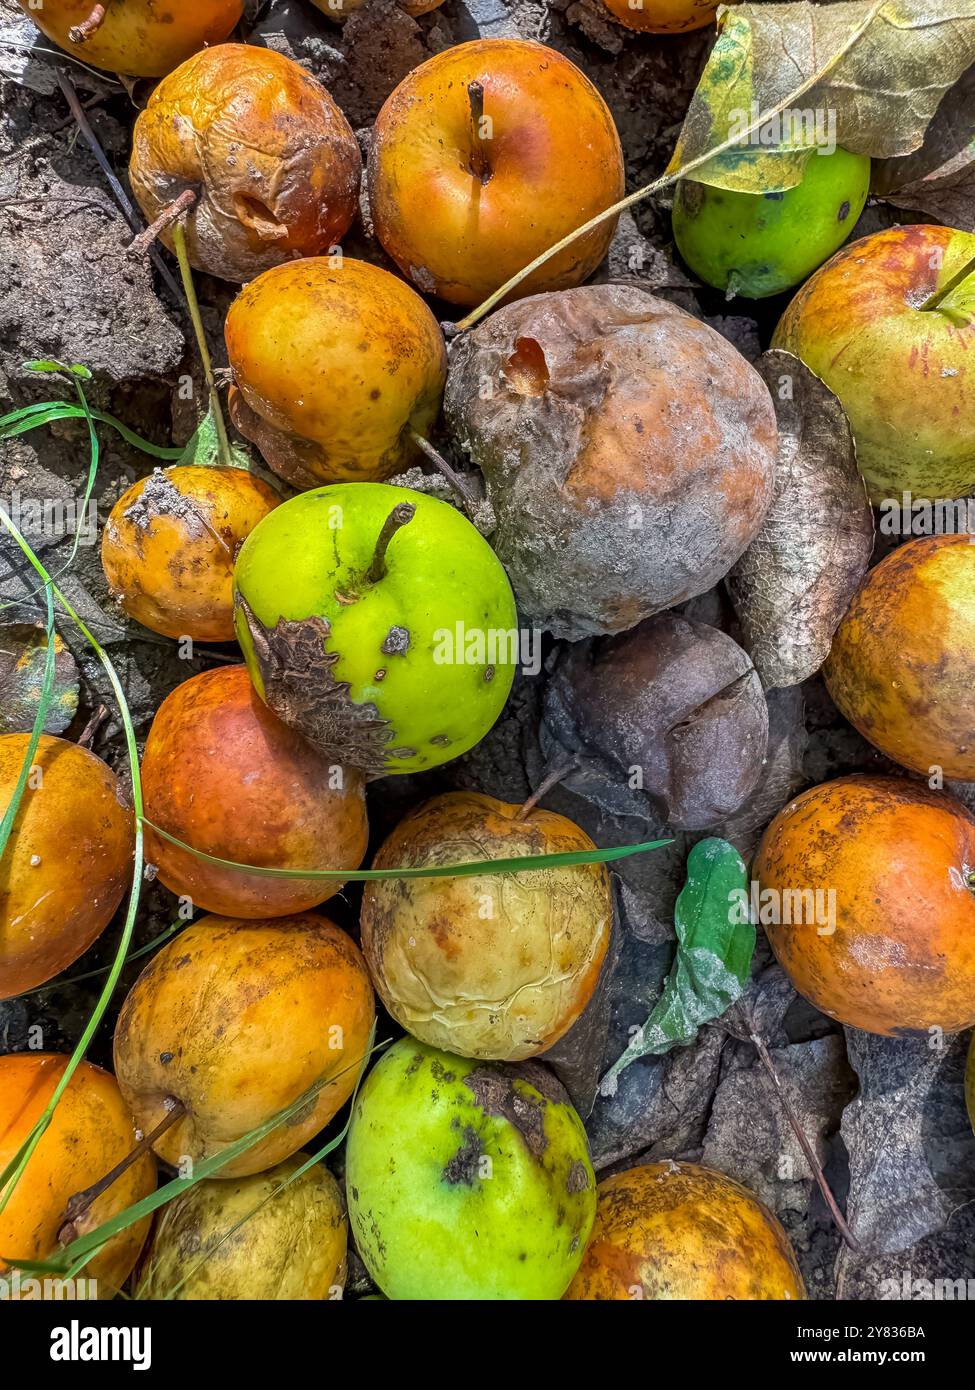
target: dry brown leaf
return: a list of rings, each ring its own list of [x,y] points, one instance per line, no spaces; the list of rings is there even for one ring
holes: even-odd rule
[[[766,688],[797,685],[817,671],[828,654],[835,629],[867,569],[873,546],[873,515],[856,461],[851,431],[842,407],[827,387],[792,354],[771,349],[755,364],[771,390],[778,420],[780,447],[775,497],[757,536],[727,577],[727,585],[742,628],[743,642]]]

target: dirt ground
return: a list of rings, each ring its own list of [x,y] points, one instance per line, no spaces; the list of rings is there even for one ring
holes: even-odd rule
[[[615,946],[595,1000],[572,1034],[549,1055],[586,1119],[597,1169],[605,1172],[644,1159],[685,1158],[717,1167],[750,1187],[778,1214],[796,1248],[811,1298],[923,1298],[924,1281],[975,1279],[975,1140],[965,1115],[961,1081],[966,1040],[884,1039],[840,1027],[797,997],[760,938],[750,994],[778,1072],[862,1249],[855,1254],[841,1242],[800,1148],[752,1046],[715,1025],[704,1027],[696,1045],[631,1065],[612,1098],[597,1097],[594,1084],[653,1006],[674,953],[673,905],[692,837],[678,832],[669,850],[624,861],[618,871]],[[126,256],[131,231],[57,87],[55,58],[30,46],[35,32],[13,0],[0,0],[0,409],[48,398],[52,388],[22,367],[26,360],[49,356],[91,368],[91,400],[158,444],[184,443],[205,401],[183,310],[150,262]],[[439,10],[413,21],[390,0],[375,0],[339,28],[302,0],[251,4],[252,39],[296,58],[327,85],[367,148],[371,120],[397,81],[431,54],[478,35],[542,39],[569,56],[595,82],[612,109],[625,149],[628,188],[644,183],[664,168],[709,46],[710,32],[658,39],[628,33],[602,17],[595,0],[447,0]],[[797,788],[852,770],[894,770],[840,719],[818,678],[795,690],[772,693],[770,754],[762,786],[730,824],[714,828],[747,855],[764,825]],[[409,805],[441,788],[470,787],[510,800],[524,799],[539,779],[557,739],[542,717],[549,663],[537,678],[520,677],[502,721],[475,751],[431,775],[380,780],[369,788],[372,835],[377,844]],[[198,650],[192,661],[178,659],[173,644],[128,622],[107,596],[96,543],[84,544],[62,586],[108,650],[122,677],[140,739],[165,693],[195,672],[236,657],[232,647]],[[752,358],[766,346],[783,303],[768,300],[758,316],[696,286],[673,256],[666,206],[646,202],[622,222],[600,278],[629,278],[703,316]],[[68,421],[6,444],[0,464],[0,498],[70,499],[82,492],[89,459],[84,431]],[[0,1005],[0,1052],[21,1050],[42,1033],[45,1050],[71,1049],[98,991],[86,983],[61,985]],[[634,814],[609,811],[592,776],[582,769],[547,796],[545,804],[576,819],[600,845],[649,839],[666,829]],[[135,106],[123,86],[72,67],[72,77],[99,140],[123,183]],[[75,737],[100,702],[110,709],[94,747],[124,775],[120,729],[100,666],[65,627],[83,674],[81,707],[69,735]],[[104,429],[96,493],[99,521],[151,461]],[[0,540],[0,592],[8,622],[40,619],[43,610],[18,551]],[[225,362],[221,328],[233,287],[200,276],[198,286],[216,362]],[[172,920],[174,898],[158,885],[148,884],[136,944],[149,941]],[[692,602],[694,611],[735,633],[728,600],[717,590]],[[383,263],[365,208],[345,250]],[[64,565],[70,542],[63,534],[31,537],[49,569]],[[70,973],[79,974],[111,959],[119,924]],[[89,1051],[94,1062],[110,1059],[112,1010]],[[857,235],[895,220],[890,210],[868,204]],[[337,908],[341,923],[355,932],[357,894],[350,888]],[[368,1287],[360,1267],[349,1291]],[[139,967],[124,974],[116,1004]]]

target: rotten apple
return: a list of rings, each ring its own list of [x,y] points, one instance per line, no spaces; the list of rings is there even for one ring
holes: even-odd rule
[[[281,505],[256,528],[240,552],[235,573],[238,635],[255,687],[273,712],[338,762],[376,774],[422,771],[458,756],[476,744],[498,719],[511,687],[517,656],[517,618],[511,589],[500,562],[472,524],[449,504],[406,488],[377,483],[339,484],[307,492]]]
[[[361,924],[363,950],[375,984],[387,1009],[411,1034],[426,1043],[465,1056],[517,1062],[544,1051],[565,1034],[584,1009],[595,988],[609,942],[613,917],[611,887],[605,866],[593,864],[508,874],[492,872],[488,864],[478,876],[370,882],[363,897]],[[593,849],[593,841],[566,817],[535,808],[522,815],[517,807],[474,792],[455,792],[433,798],[402,821],[379,849],[372,867],[416,867]]]
[[[352,129],[324,87],[295,61],[270,49],[240,44],[225,44],[196,53],[157,86],[136,121],[129,173],[132,189],[150,224],[188,190],[196,196],[184,217],[187,254],[194,268],[227,280],[242,282],[269,268],[298,257],[318,255],[338,245],[357,212],[362,158]],[[172,248],[172,232],[162,229],[160,238]]]

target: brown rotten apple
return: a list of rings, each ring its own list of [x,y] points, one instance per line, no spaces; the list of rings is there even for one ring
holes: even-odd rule
[[[326,1125],[351,1094],[367,1051],[374,1014],[374,998],[364,960],[351,939],[323,915],[305,914],[268,921],[246,921],[208,917],[197,921],[157,954],[135,982],[120,1011],[114,1042],[115,1069],[122,1092],[142,1132],[155,1130],[180,1102],[180,1115],[153,1144],[159,1157],[174,1166],[215,1156],[297,1100],[318,1081],[326,1082],[304,1108],[219,1169],[217,1177],[232,1178],[259,1172],[287,1158]]]
[[[277,868],[354,869],[360,864],[368,844],[363,774],[337,766],[276,717],[257,694],[243,665],[210,670],[185,681],[164,700],[151,726],[141,767],[146,816],[163,830],[203,852],[236,862]],[[165,886],[209,911],[231,917],[262,918],[304,911],[328,899],[342,887],[340,881],[253,876],[203,861],[147,829],[146,850]]]
[[[59,46],[88,65],[137,77],[162,77],[204,45],[222,43],[243,15],[243,0],[193,0],[189,3],[160,4],[157,0],[51,0],[17,0],[40,30]]]
[[[602,285],[542,295],[504,307],[455,343],[444,405],[454,435],[483,472],[499,526],[491,539],[527,618],[567,638],[619,631],[706,590],[723,577],[754,538],[771,499],[777,447],[776,418],[768,389],[756,370],[718,333],[683,311],[634,287]]]
[[[97,939],[115,913],[132,873],[133,815],[123,799],[121,783],[109,767],[92,752],[59,738],[45,735],[40,739],[0,866],[0,1000],[44,984],[70,965]],[[29,734],[0,736],[0,815],[10,804],[28,748]]]
[[[554,243],[619,200],[625,190],[622,151],[612,116],[598,91],[566,57],[542,44],[516,39],[482,39],[450,47],[411,72],[391,94],[376,119],[368,171],[371,214],[382,246],[419,289],[462,305],[476,305]],[[519,296],[578,284],[594,271],[609,246],[617,219],[610,218],[541,267],[517,288]]]
[[[228,399],[234,423],[260,450],[271,469],[301,490],[329,482],[380,481],[406,469],[419,457],[414,437],[425,435],[438,415],[446,372],[446,351],[440,330],[428,306],[399,278],[371,264],[347,258],[301,260],[266,272],[244,288],[232,304],[224,327],[228,354],[235,380]]]
[[[158,85],[135,125],[130,171],[132,188],[148,221],[153,222],[188,189],[197,196],[185,217],[187,252],[195,268],[231,281],[243,281],[287,260],[324,253],[340,241],[357,211],[362,159],[352,129],[325,89],[293,60],[271,50],[227,43],[196,54]],[[160,234],[171,247],[171,231]]]
[[[562,652],[546,691],[545,724],[564,746],[603,765],[612,785],[629,786],[650,799],[670,825],[693,831],[715,826],[741,807],[759,783],[768,744],[769,716],[761,682],[747,654],[728,635],[708,625],[666,612],[619,636],[570,645]]]
[[[127,614],[152,630],[170,638],[188,637],[202,641],[226,641],[234,639],[232,584],[233,566],[241,543],[281,499],[262,481],[241,468],[182,465],[156,471],[130,486],[113,507],[103,533],[101,555],[103,569],[111,592]]]
[[[486,870],[478,876],[370,882],[364,894],[361,923],[363,948],[377,988],[388,1010],[416,1039],[456,1054],[490,1060],[520,1061],[546,1050],[569,1029],[592,995],[608,945],[612,922],[612,900],[608,875],[603,865],[577,865],[510,875]],[[592,841],[576,824],[559,815],[535,808],[521,818],[518,807],[476,793],[458,792],[439,796],[412,813],[393,831],[376,856],[375,867],[426,866],[593,849]]]

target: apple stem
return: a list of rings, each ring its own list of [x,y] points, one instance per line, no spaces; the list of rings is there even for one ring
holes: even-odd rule
[[[127,249],[129,255],[136,256],[145,254],[161,233],[169,227],[195,204],[198,195],[191,189],[186,188],[173,202],[169,204],[149,226],[135,237]]]
[[[460,498],[467,512],[473,516],[481,500],[472,485],[456,471],[428,440],[415,431],[411,431],[412,440],[421,451],[438,469]]]
[[[516,821],[524,820],[537,803],[572,770],[578,766],[580,760],[578,754],[572,754],[553,763],[543,776],[538,786],[527,800],[523,803],[515,817]]]
[[[385,520],[377,540],[371,564],[365,575],[365,583],[371,585],[379,581],[386,574],[385,559],[387,549],[394,535],[412,520],[415,514],[415,505],[411,503],[398,503],[392,510]]]
[[[471,173],[482,184],[486,184],[492,176],[484,140],[480,130],[483,118],[484,92],[482,84],[477,81],[471,81],[467,88],[469,103],[472,149],[470,164]]]
[[[791,1101],[785,1091],[764,1039],[759,1034],[753,1013],[743,1002],[739,1002],[729,1014],[739,1024],[739,1028],[729,1027],[729,1031],[735,1036],[747,1039],[755,1047],[761,1063],[773,1086],[791,1127],[800,1145],[837,1228],[849,1248],[857,1253],[860,1249],[859,1243],[850,1230],[831,1190],[818,1157],[804,1130]]]
[[[81,44],[94,35],[104,22],[106,15],[105,5],[96,2],[87,18],[69,29],[68,36],[71,43]]]
[[[59,1243],[63,1246],[68,1245],[79,1236],[78,1224],[98,1198],[124,1174],[141,1156],[152,1148],[156,1141],[187,1112],[182,1101],[170,1096],[164,1102],[167,1112],[162,1121],[149,1133],[143,1136],[129,1153],[103,1177],[89,1187],[73,1195],[66,1204],[63,1223],[58,1232]]]
[[[965,280],[975,272],[975,256],[963,265],[955,275],[950,278],[948,282],[920,306],[920,312],[931,312],[941,308],[943,301]],[[956,319],[964,326],[973,320],[970,314],[955,315]],[[947,309],[942,312],[950,313]]]

